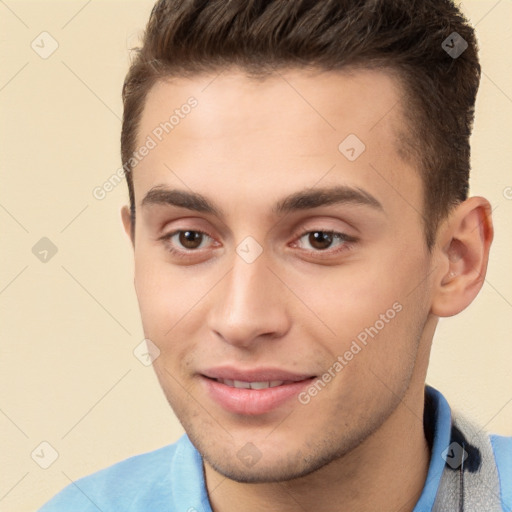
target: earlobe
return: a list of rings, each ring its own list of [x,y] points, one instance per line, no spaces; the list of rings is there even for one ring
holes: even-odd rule
[[[129,238],[133,248],[134,246],[134,242],[132,234],[131,217],[130,210],[129,206],[125,205],[124,205],[121,210],[121,216],[124,229],[124,230],[126,234]]]
[[[492,215],[491,206],[486,199],[479,197],[472,197],[456,207],[439,229],[438,238],[438,249],[439,253],[435,286],[431,311],[434,315],[444,317],[452,316],[464,310],[476,297],[482,286],[486,275],[490,246],[493,238]]]

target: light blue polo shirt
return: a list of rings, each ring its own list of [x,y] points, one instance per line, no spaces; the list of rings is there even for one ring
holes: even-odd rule
[[[183,435],[177,442],[154,451],[132,457],[70,484],[38,511],[42,512],[212,512],[206,489],[201,456],[189,439],[187,435]],[[413,512],[431,512],[445,465],[442,453],[450,443],[451,429],[451,410],[445,398],[436,390],[427,385],[426,392],[432,400],[435,417],[433,418],[434,432],[431,459],[424,489],[415,507]],[[503,482],[512,482],[512,439],[499,436],[490,436],[498,467],[499,478]],[[501,498],[503,510],[511,511],[507,507],[512,504],[512,485],[507,485],[506,493]]]

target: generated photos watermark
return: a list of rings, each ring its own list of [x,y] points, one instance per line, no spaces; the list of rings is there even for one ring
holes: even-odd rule
[[[402,311],[403,307],[399,302],[395,302],[386,312],[379,315],[379,319],[372,325],[362,330],[351,343],[350,347],[345,351],[343,355],[339,355],[332,365],[316,380],[304,391],[298,395],[298,400],[301,404],[306,405],[326,387],[328,383],[332,381],[368,344],[369,340],[375,338],[396,316],[396,315]]]
[[[199,103],[195,97],[192,96],[188,98],[186,103],[175,109],[168,119],[162,122],[153,129],[150,135],[147,136],[143,144],[136,149],[128,160],[120,167],[102,184],[93,188],[92,193],[93,197],[98,200],[103,200],[109,192],[113,191],[118,184],[122,182],[128,172],[132,172],[135,167],[158,146],[159,143],[192,112],[192,109],[197,107]]]

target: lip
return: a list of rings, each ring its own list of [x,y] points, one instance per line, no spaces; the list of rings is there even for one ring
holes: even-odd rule
[[[226,367],[221,367],[202,371],[200,377],[208,395],[223,408],[229,412],[237,414],[254,416],[264,414],[276,409],[296,396],[316,378],[315,376],[293,373],[282,369],[264,368],[242,370],[238,368]],[[258,389],[244,389],[231,387],[214,379],[228,379],[249,382],[286,381],[282,385],[270,388]]]
[[[286,370],[274,368],[258,368],[242,369],[229,366],[223,366],[205,370],[200,372],[204,376],[208,377],[211,379],[227,379],[251,382],[279,380],[286,381],[304,381],[302,380],[313,378],[314,376],[310,374],[298,374]]]

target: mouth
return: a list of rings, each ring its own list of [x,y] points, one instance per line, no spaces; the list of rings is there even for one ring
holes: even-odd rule
[[[220,368],[203,372],[200,377],[208,396],[225,411],[240,415],[261,415],[277,409],[296,398],[301,391],[313,382],[316,376],[294,374],[281,370],[263,369],[247,371],[242,371],[231,368]]]
[[[277,387],[294,383],[295,382],[290,380],[288,381],[279,380],[267,381],[259,381],[249,382],[230,379],[213,379],[227,386],[239,389],[250,389],[257,390]]]

